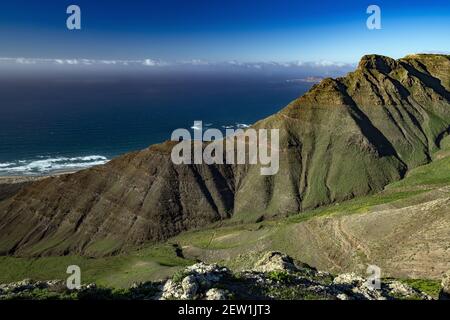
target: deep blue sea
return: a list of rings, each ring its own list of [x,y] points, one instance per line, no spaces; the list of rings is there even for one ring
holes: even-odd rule
[[[106,74],[27,74],[0,77],[0,175],[46,174],[59,171],[73,170],[103,163],[115,156],[170,139],[171,132],[177,128],[191,128],[195,120],[201,120],[210,127],[221,129],[225,127],[248,125],[278,111],[292,100],[305,92],[313,84],[294,81],[278,76],[266,76],[262,77],[228,74]]]

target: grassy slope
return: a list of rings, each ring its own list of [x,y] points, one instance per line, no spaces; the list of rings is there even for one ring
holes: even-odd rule
[[[6,282],[17,281],[27,278],[31,278],[36,280],[63,279],[67,278],[66,269],[68,265],[76,265],[80,266],[82,275],[82,283],[88,283],[95,282],[100,285],[105,285],[115,287],[128,287],[134,282],[163,279],[174,273],[184,266],[194,263],[192,260],[180,258],[176,254],[175,248],[170,245],[159,245],[143,249],[128,255],[123,255],[104,258],[89,258],[77,256],[53,257],[45,257],[33,259],[6,257],[0,257],[0,283]]]
[[[308,256],[307,250],[299,251],[302,246],[292,240],[296,228],[303,227],[306,223],[318,221],[323,218],[334,219],[344,216],[368,213],[380,207],[390,209],[402,208],[428,200],[427,195],[432,194],[441,187],[450,185],[450,137],[446,137],[441,144],[442,149],[435,154],[435,160],[430,164],[414,169],[401,181],[391,184],[381,193],[356,199],[331,206],[313,210],[283,219],[256,223],[234,225],[228,222],[223,225],[216,224],[208,229],[183,233],[171,239],[165,244],[149,247],[129,254],[97,259],[76,256],[54,257],[47,257],[32,259],[9,257],[0,257],[0,283],[21,280],[25,278],[44,279],[66,278],[66,269],[68,265],[75,264],[81,266],[83,283],[95,282],[101,285],[117,287],[127,287],[134,282],[161,279],[171,275],[182,267],[193,263],[195,258],[223,264],[235,269],[249,268],[259,256],[259,252],[272,249],[282,250],[297,257],[303,255]],[[407,280],[418,286],[423,287],[431,292],[437,288],[437,281]],[[172,243],[180,244],[187,259],[178,257]]]
[[[446,155],[445,157],[437,160],[427,165],[412,170],[405,179],[387,186],[385,191],[369,196],[358,198],[337,204],[312,210],[280,220],[234,226],[226,223],[221,228],[217,228],[217,224],[212,228],[199,231],[192,231],[183,233],[173,238],[171,242],[177,242],[185,246],[192,246],[204,249],[224,249],[238,247],[244,244],[250,245],[264,237],[272,235],[282,228],[291,224],[297,224],[311,219],[326,216],[334,216],[368,212],[375,206],[390,204],[394,206],[402,207],[415,202],[418,195],[425,193],[443,186],[450,185],[450,155]]]

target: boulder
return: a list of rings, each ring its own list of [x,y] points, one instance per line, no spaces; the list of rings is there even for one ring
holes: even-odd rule
[[[216,288],[211,288],[213,289],[209,289],[206,293],[206,300],[227,300],[228,298],[229,293],[225,290]]]
[[[199,285],[195,276],[193,275],[189,275],[182,279],[182,281],[181,286],[183,290],[183,292],[182,299],[186,299],[189,300],[194,299],[196,295],[199,288]]]
[[[365,279],[359,276],[354,273],[345,273],[337,276],[333,279],[333,284],[338,285],[358,286],[360,286],[364,283]]]
[[[441,299],[446,300],[450,300],[450,271],[448,271],[443,277],[441,283],[441,291],[439,297]]]
[[[257,261],[254,267],[254,271],[262,272],[283,271],[297,271],[298,269],[295,264],[292,258],[285,254],[278,252],[274,251],[270,251],[265,254],[259,261]]]
[[[161,299],[176,299],[189,300],[201,298],[205,296],[208,298],[208,291],[211,298],[220,299],[226,297],[221,295],[220,291],[214,290],[209,292],[212,287],[218,283],[220,283],[223,278],[231,272],[228,269],[214,264],[209,265],[201,262],[188,267],[187,267],[182,271],[183,277],[181,281],[168,280],[163,286],[162,289]]]
[[[181,285],[181,284],[175,282],[169,279],[165,283],[162,288],[162,291],[160,299],[163,300],[167,300],[182,299],[183,297],[183,289]]]

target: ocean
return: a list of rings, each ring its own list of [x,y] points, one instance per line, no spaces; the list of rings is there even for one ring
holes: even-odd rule
[[[179,128],[191,128],[195,120],[200,120],[209,127],[221,129],[228,127],[244,127],[276,112],[309,89],[312,83],[292,80],[281,76],[262,76],[235,74],[211,74],[207,73],[189,74],[166,73],[156,74],[74,73],[50,73],[26,74],[2,75],[0,79],[0,176],[11,175],[40,175],[80,169],[104,163],[115,156],[131,151],[145,148],[152,144],[169,140],[173,130]]]

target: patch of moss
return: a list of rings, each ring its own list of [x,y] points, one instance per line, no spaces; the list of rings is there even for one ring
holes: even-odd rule
[[[267,277],[271,280],[275,282],[284,282],[282,283],[288,282],[292,279],[292,275],[284,271],[272,271],[267,274]]]
[[[172,281],[175,283],[181,283],[183,279],[187,276],[188,276],[188,273],[183,270],[178,270],[172,277]]]
[[[419,291],[421,291],[429,295],[434,298],[438,298],[441,287],[440,281],[436,280],[424,279],[402,279],[400,281],[406,284]]]
[[[300,286],[294,285],[288,286],[290,285],[283,285],[281,286],[271,286],[266,289],[266,294],[274,299],[279,300],[325,300],[329,298],[326,295],[315,293],[304,288]]]

